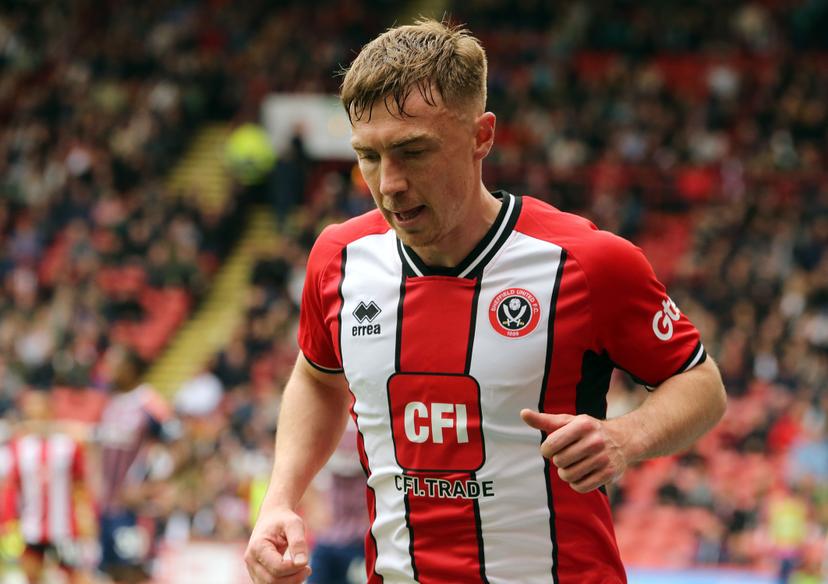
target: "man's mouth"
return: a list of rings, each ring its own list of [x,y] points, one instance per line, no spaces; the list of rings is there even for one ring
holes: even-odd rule
[[[425,207],[421,205],[410,209],[405,211],[397,212],[393,212],[394,217],[397,221],[402,222],[407,222],[412,220],[416,218],[422,212]]]

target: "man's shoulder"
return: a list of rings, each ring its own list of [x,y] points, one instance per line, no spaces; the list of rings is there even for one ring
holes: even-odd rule
[[[334,257],[341,254],[343,248],[364,237],[385,233],[391,228],[378,210],[373,210],[348,220],[342,223],[332,224],[324,228],[314,243],[311,253],[310,263],[318,267],[323,267]]]
[[[637,290],[642,282],[650,281],[653,274],[652,269],[642,250],[631,242],[613,233],[599,229],[587,219],[570,213],[563,212],[541,201],[527,197],[524,203],[525,226],[522,230],[520,220],[516,228],[525,234],[557,245],[566,253],[567,264],[573,263],[585,276],[593,293],[606,297],[620,290]]]
[[[380,234],[386,232],[391,228],[376,208],[361,215],[354,217],[343,222],[329,225],[323,230],[318,239],[317,244],[321,241],[330,244],[338,244],[341,248],[356,240],[369,235]]]
[[[587,219],[578,215],[562,211],[544,202],[526,195],[523,199],[523,210],[515,229],[525,235],[555,244],[562,248],[570,255],[580,260],[590,262],[600,259],[604,261],[615,256],[624,256],[636,249],[633,244],[617,235],[600,229]]]

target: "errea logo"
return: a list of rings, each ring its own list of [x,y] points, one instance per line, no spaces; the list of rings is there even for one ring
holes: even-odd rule
[[[371,324],[381,312],[379,306],[372,300],[367,304],[361,300],[352,313],[352,314],[360,324],[352,326],[352,336],[377,335],[381,333],[381,327],[379,323]]]
[[[667,297],[662,303],[662,310],[660,310],[653,316],[652,327],[653,331],[657,338],[663,341],[667,341],[671,339],[674,331],[673,322],[678,321],[681,315],[680,311],[671,298]]]

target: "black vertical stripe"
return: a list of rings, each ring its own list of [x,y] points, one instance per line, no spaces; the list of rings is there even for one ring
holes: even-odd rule
[[[338,285],[338,295],[340,302],[340,309],[337,315],[338,329],[338,340],[340,358],[341,359],[344,371],[344,359],[342,351],[342,313],[344,309],[344,298],[342,290],[346,272],[347,252],[347,246],[342,248],[341,255],[340,278]]]
[[[395,350],[395,373],[401,373],[401,353],[403,313],[403,306],[405,294],[406,282],[406,276],[404,272],[401,278],[398,306],[397,309],[397,314]]]
[[[471,362],[476,329],[476,323],[479,297],[481,288],[482,273],[476,280],[471,306],[471,314],[469,332],[469,337],[467,345],[467,354],[464,372],[467,376],[470,372]],[[485,554],[482,527],[482,522],[480,513],[479,500],[475,497],[472,501],[475,520],[475,526],[478,548],[478,557],[481,581],[488,584],[485,566]],[[477,481],[476,472],[471,472],[470,477],[472,481]],[[481,414],[481,436],[483,436],[482,419]]]
[[[614,366],[607,353],[598,354],[592,351],[586,351],[582,356],[581,376],[576,388],[576,414],[586,414],[600,420],[606,419],[607,404],[606,399]],[[601,485],[598,490],[607,496],[606,485]]]
[[[467,376],[470,371],[471,362],[473,351],[473,347],[476,330],[476,322],[479,298],[481,287],[482,276],[476,279],[471,306],[471,314],[469,332],[469,336],[467,344],[467,353],[464,372]]]
[[[516,225],[522,210],[522,196],[507,195],[514,198],[514,207],[511,213],[506,219],[506,225],[503,232],[491,250],[482,258],[480,262],[466,277],[471,278],[476,276],[482,278],[483,271],[489,263],[500,251],[512,234]],[[507,205],[507,197],[504,193],[503,205]],[[464,262],[463,269],[472,262],[468,262]]]
[[[340,279],[338,285],[338,295],[340,303],[340,308],[337,315],[338,327],[338,336],[339,352],[344,374],[344,356],[342,350],[342,314],[345,302],[342,290],[346,272],[347,252],[347,247],[343,247],[341,255]],[[354,410],[353,415],[363,448],[362,453],[365,457],[366,461],[364,464],[360,455],[360,463],[366,476],[366,481],[370,477],[371,472],[367,462],[367,453],[364,452],[364,446],[365,442],[363,433],[359,425],[358,416]],[[373,522],[369,527],[368,532],[373,542],[378,557],[378,547],[376,538],[373,532]],[[371,489],[374,494],[374,503],[373,515],[376,519],[377,514],[376,505],[376,491],[366,483],[366,487]],[[381,582],[384,582],[384,577],[376,571],[376,564],[375,566],[375,574],[379,577]],[[353,398],[353,402],[356,403],[356,397],[350,389],[350,383],[348,389]]]
[[[553,290],[550,300],[550,306],[548,319],[547,346],[544,371],[538,408],[538,412],[543,412],[551,367],[554,342],[554,327],[556,308],[563,270],[566,259],[566,251],[562,249]],[[544,459],[544,474],[547,490],[547,501],[550,518],[550,534],[553,546],[552,553],[552,575],[554,584],[559,584],[558,567],[558,547],[555,518],[554,498],[550,476],[550,463],[548,459]],[[546,438],[547,434],[542,432],[541,444]]]
[[[404,269],[401,278],[399,297],[397,312],[396,334],[395,355],[395,372],[400,374],[401,370],[402,329],[403,321],[403,308],[405,295],[406,279],[406,274]],[[406,526],[409,532],[409,553],[414,580],[418,581],[418,570],[416,564],[414,550],[414,540],[415,534],[410,519],[410,509],[409,494],[405,493],[403,498],[405,509],[405,520]],[[403,474],[408,475],[408,471],[403,470]],[[392,440],[394,439],[392,430]],[[389,420],[391,419],[389,411]]]
[[[478,498],[473,498],[473,508],[475,520],[475,525],[478,547],[478,558],[480,569],[480,573],[481,581],[487,584],[489,582],[486,575],[485,562],[485,555],[482,528],[482,523]],[[477,481],[476,473],[473,472],[469,474],[472,481]]]
[[[403,248],[403,243],[398,238],[396,241],[398,254],[402,265],[402,272],[404,277],[416,277],[419,275],[414,271],[414,267],[411,262],[406,256],[406,253]]]
[[[582,359],[580,379],[576,385],[576,415],[585,414],[600,420],[606,419],[607,402],[606,398],[609,388],[614,365],[606,352],[599,354],[587,349],[583,354]]]
[[[411,525],[410,518],[410,507],[409,496],[406,492],[404,496],[405,518],[406,525],[409,531],[409,552],[414,581],[418,583],[419,579],[418,570],[416,565],[414,549],[414,531]],[[406,471],[403,471],[405,475],[410,474]]]

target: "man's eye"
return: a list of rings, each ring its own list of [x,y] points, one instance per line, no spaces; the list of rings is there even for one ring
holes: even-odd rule
[[[378,160],[378,156],[376,154],[368,153],[358,154],[358,158],[363,161],[374,161]]]
[[[408,150],[404,151],[404,154],[408,157],[417,157],[423,154],[425,151],[424,149],[420,149],[418,150]]]

